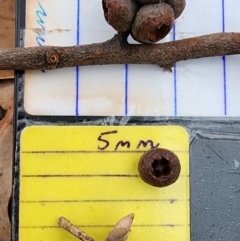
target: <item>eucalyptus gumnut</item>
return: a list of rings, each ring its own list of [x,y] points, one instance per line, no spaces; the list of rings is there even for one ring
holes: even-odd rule
[[[165,0],[165,2],[171,6],[174,12],[175,18],[176,19],[181,15],[185,8],[186,4],[186,0]]]
[[[138,5],[136,1],[134,0],[102,0],[102,4],[104,12],[104,16],[109,25],[111,25],[113,28],[119,32],[125,32],[131,29],[131,26],[138,9]]]
[[[164,0],[138,0],[136,1],[142,4],[146,4],[159,3],[166,1]]]
[[[150,4],[142,6],[138,12],[133,23],[132,28],[132,37],[137,41],[141,43],[144,43],[153,44],[164,38],[171,30],[174,23],[175,18],[173,10],[170,5],[169,5],[165,3],[160,3],[158,4]]]

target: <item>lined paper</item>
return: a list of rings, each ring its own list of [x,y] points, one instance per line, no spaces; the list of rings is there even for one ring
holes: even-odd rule
[[[19,241],[30,240],[43,240],[47,241],[76,240],[74,237],[58,226],[58,218],[63,216],[97,240],[104,240],[116,222],[124,216],[130,213],[135,213],[134,223],[128,240],[174,241],[178,236],[178,240],[190,240],[189,187],[189,140],[187,131],[180,126],[122,127],[97,126],[85,127],[63,127],[35,126],[26,128],[21,135],[20,170],[19,235]],[[159,188],[153,187],[143,182],[139,176],[137,169],[139,159],[144,152],[157,144],[162,148],[172,150],[178,157],[181,163],[181,171],[180,176],[176,183],[166,188]],[[129,145],[121,145],[129,141]]]
[[[172,73],[164,71],[156,65],[122,65],[81,67],[50,71],[26,71],[24,105],[27,112],[33,115],[79,115],[154,116],[240,116],[239,94],[238,90],[240,86],[239,77],[240,71],[238,65],[240,61],[239,56],[209,58],[179,62],[173,69]],[[44,0],[27,0],[25,39],[25,46],[48,45],[66,46],[80,44],[87,44],[105,41],[113,36],[115,32],[104,19],[100,0],[71,0],[67,2],[62,0],[54,0],[50,1]],[[176,22],[174,29],[162,42],[170,41],[189,37],[218,32],[231,32],[240,30],[238,10],[240,6],[240,0],[204,0],[197,2],[193,0],[187,0],[187,6],[184,12]],[[130,37],[129,42],[134,42]]]

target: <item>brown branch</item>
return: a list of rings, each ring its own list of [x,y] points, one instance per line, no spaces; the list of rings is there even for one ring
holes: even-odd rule
[[[118,64],[155,64],[167,69],[170,69],[176,62],[189,59],[194,59],[213,56],[234,55],[240,53],[240,33],[217,33],[203,36],[159,44],[152,45],[140,44],[128,44],[121,35],[116,35],[111,39],[102,43],[68,47],[58,47],[54,46],[36,47],[22,48],[4,49],[0,49],[0,69],[5,70],[27,70],[48,69],[52,69],[77,66],[97,65]]]

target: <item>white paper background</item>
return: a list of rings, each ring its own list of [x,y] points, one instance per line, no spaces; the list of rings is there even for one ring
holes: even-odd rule
[[[185,61],[177,63],[172,73],[164,71],[156,65],[130,65],[94,66],[75,68],[69,68],[51,71],[26,71],[24,105],[27,112],[33,115],[118,115],[157,116],[240,116],[240,79],[240,56],[227,56],[224,61],[222,57]],[[33,46],[38,45],[36,39],[39,35],[46,42],[38,41],[43,45],[54,45],[63,46],[101,42],[110,38],[116,33],[104,20],[101,4],[102,0],[71,0],[67,1],[61,0],[27,0],[26,28],[25,33],[26,46]],[[211,33],[224,31],[229,32],[240,32],[240,0],[203,0],[199,1],[193,0],[187,0],[187,6],[184,12],[176,22],[175,38],[179,39]],[[174,40],[174,35],[172,31],[162,42]]]

